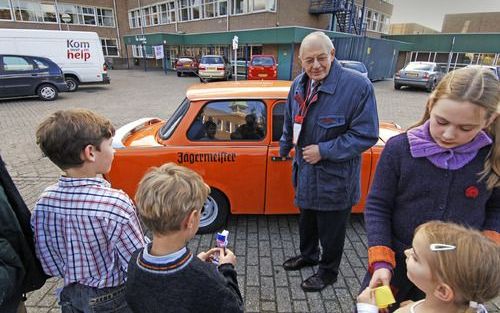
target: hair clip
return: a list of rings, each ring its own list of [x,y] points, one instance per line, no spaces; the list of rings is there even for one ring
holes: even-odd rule
[[[434,244],[430,244],[430,250],[433,251],[447,251],[456,249],[456,246],[447,244],[435,243]]]
[[[477,313],[487,313],[487,311],[484,305],[479,303],[475,301],[469,301],[469,307],[476,310]]]

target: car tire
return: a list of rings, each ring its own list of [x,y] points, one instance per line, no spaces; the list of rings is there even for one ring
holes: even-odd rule
[[[199,76],[200,82],[202,82],[203,83],[208,81],[204,79],[200,77]]]
[[[394,84],[394,89],[399,90],[400,90],[402,86],[399,84]]]
[[[227,219],[229,212],[229,204],[224,194],[216,189],[212,188],[210,193],[205,203],[201,213],[199,228],[198,233],[202,234],[206,233],[210,233],[218,230],[226,224]]]
[[[58,91],[56,87],[54,85],[50,84],[41,84],[37,89],[37,94],[41,100],[46,101],[52,101],[58,98]]]
[[[177,77],[181,77],[182,76],[181,72],[177,72]]]
[[[73,77],[68,77],[70,76],[66,77],[65,76],[65,80],[67,87],[68,85],[68,92],[74,92],[78,89],[79,85],[79,83],[77,79]]]
[[[437,84],[435,80],[432,80],[429,85],[428,87],[427,85],[426,91],[428,92],[432,92],[435,88]]]

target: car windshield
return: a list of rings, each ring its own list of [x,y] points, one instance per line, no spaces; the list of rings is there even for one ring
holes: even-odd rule
[[[162,128],[160,129],[159,134],[160,138],[164,140],[169,138],[172,134],[188,110],[190,102],[186,97],[181,104]]]
[[[365,67],[362,63],[346,62],[342,62],[344,63],[341,63],[343,67],[351,69],[356,70],[362,73],[366,73],[367,71]]]
[[[409,63],[405,68],[405,70],[414,70],[427,71],[431,71],[433,67],[433,65],[431,64],[413,63]]]
[[[201,63],[206,64],[223,64],[224,62],[222,57],[202,57]]]
[[[257,57],[259,58],[254,58],[252,61],[252,65],[257,66],[273,66],[274,64],[274,59],[271,57]]]

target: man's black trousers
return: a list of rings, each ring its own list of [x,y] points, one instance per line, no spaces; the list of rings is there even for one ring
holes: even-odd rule
[[[303,258],[309,261],[315,262],[319,261],[319,267],[318,274],[324,278],[329,279],[336,279],[338,272],[343,252],[347,221],[350,215],[351,207],[338,211],[322,211],[307,209],[300,209],[299,225],[300,241],[300,251]],[[322,254],[320,259],[320,251],[318,243],[321,243],[322,250]]]

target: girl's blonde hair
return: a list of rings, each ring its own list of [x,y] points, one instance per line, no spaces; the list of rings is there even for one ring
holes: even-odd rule
[[[477,67],[457,69],[448,73],[440,82],[430,96],[427,102],[425,111],[422,119],[410,128],[414,128],[423,124],[430,118],[430,113],[435,103],[439,100],[445,98],[461,102],[470,102],[486,109],[487,114],[486,118],[490,119],[493,115],[497,116],[499,114],[500,92],[500,82],[490,70]],[[486,131],[493,138],[493,144],[487,160],[485,160],[484,168],[480,175],[480,179],[486,179],[486,184],[488,189],[492,189],[500,186],[500,118],[496,118]]]
[[[469,302],[474,301],[480,303],[484,303],[498,296],[500,289],[500,246],[490,240],[479,232],[453,223],[447,223],[439,221],[432,221],[421,225],[417,228],[416,233],[422,233],[430,245],[434,243],[445,244],[455,246],[454,250],[436,251],[431,251],[429,263],[434,277],[449,285],[456,294],[456,302],[467,307],[466,312],[475,312],[475,309],[468,308]]]

